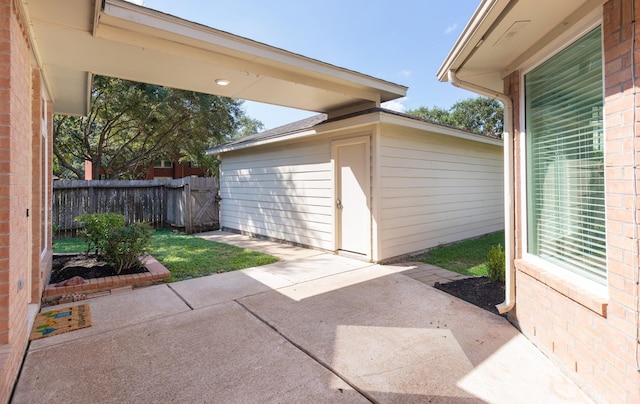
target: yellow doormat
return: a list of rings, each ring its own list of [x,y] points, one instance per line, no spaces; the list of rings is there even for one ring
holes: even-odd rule
[[[86,304],[85,304],[57,310],[48,311],[37,315],[31,333],[30,340],[34,340],[75,330],[91,326],[91,319],[90,306]]]

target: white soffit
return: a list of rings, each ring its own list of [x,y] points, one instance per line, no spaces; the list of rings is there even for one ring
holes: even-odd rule
[[[456,70],[458,78],[499,92],[503,92],[503,79],[515,69],[519,68],[518,64],[540,50],[554,38],[566,31],[587,14],[603,4],[603,0],[483,0],[478,9],[447,57],[437,74],[441,81],[447,81],[448,70]]]
[[[97,74],[290,107],[320,112],[326,112],[361,104],[375,104],[405,96],[407,88],[399,85],[328,64],[120,0],[105,0],[104,4],[86,0],[67,0],[62,3],[49,0],[31,0],[24,2],[31,25],[31,32],[36,45],[34,49],[55,103],[55,112],[67,114],[83,114],[87,112],[90,74]],[[215,83],[216,78],[228,80],[228,85],[220,86]]]

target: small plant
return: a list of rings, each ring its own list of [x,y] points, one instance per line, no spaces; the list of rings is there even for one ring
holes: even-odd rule
[[[153,232],[152,227],[146,223],[133,223],[121,226],[110,229],[103,245],[103,254],[107,262],[113,265],[117,275],[124,269],[137,265],[139,256],[147,253],[150,245]]]
[[[86,254],[93,249],[96,254],[102,256],[109,264],[113,265],[115,273],[119,274],[123,269],[138,265],[138,257],[146,253],[150,245],[153,232],[152,227],[145,223],[137,223],[125,224],[125,218],[122,214],[110,213],[96,213],[81,215],[75,219],[84,227],[80,232],[87,245]]]
[[[75,220],[81,224],[82,228],[79,232],[87,244],[87,254],[93,249],[96,254],[102,254],[104,246],[103,245],[107,239],[110,231],[115,228],[121,227],[125,225],[125,219],[124,215],[113,213],[95,213],[91,214],[84,214],[75,218]]]
[[[55,246],[56,242],[57,235],[58,231],[59,233],[60,227],[57,223],[52,221],[51,226],[52,245],[52,247]]]
[[[487,255],[487,264],[488,274],[489,278],[493,281],[505,281],[505,254],[501,244],[496,245],[492,246]]]

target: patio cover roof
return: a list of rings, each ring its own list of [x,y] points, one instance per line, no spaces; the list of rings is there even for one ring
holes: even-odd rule
[[[34,44],[33,53],[37,64],[41,67],[47,88],[54,101],[55,112],[65,114],[85,114],[88,110],[92,74],[96,74],[296,108],[325,113],[347,108],[370,107],[406,95],[406,87],[322,62],[238,36],[120,0],[66,0],[62,2],[47,0],[22,0],[30,32]],[[222,86],[216,84],[215,79],[229,80],[230,84]]]
[[[448,81],[448,71],[455,70],[459,79],[498,92],[503,92],[503,79],[516,69],[525,61],[551,44],[606,0],[482,0],[479,6],[437,73],[439,81]]]

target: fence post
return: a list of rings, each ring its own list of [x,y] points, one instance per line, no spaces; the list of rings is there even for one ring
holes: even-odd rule
[[[185,231],[188,235],[193,233],[192,222],[192,209],[191,192],[190,177],[183,178],[184,184],[185,206]]]
[[[86,213],[96,213],[97,209],[97,207],[96,209],[97,204],[95,200],[96,198],[96,194],[95,189],[93,186],[92,179],[87,182],[88,186],[88,194],[87,209]]]
[[[168,207],[167,185],[164,181],[161,187],[161,201],[162,205],[161,214],[162,226],[164,229],[167,225]]]

